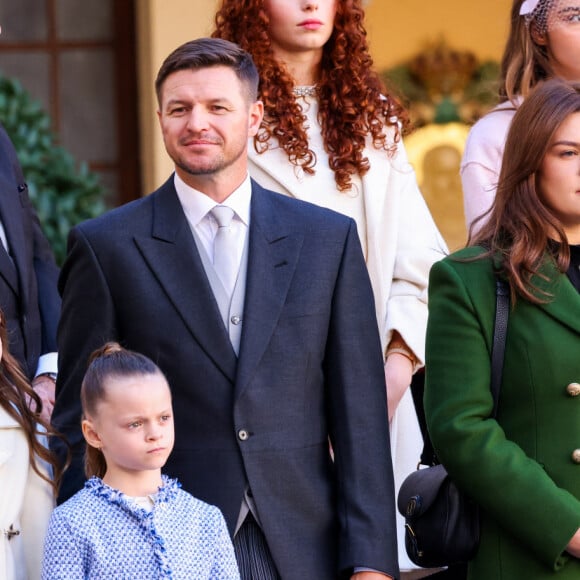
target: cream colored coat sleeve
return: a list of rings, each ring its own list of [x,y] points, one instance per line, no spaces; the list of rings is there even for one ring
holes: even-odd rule
[[[0,577],[4,580],[38,580],[40,576],[44,539],[50,515],[54,505],[52,489],[48,482],[39,477],[29,464],[28,444],[20,426],[0,407],[0,486],[1,492],[0,502]],[[5,532],[11,527],[21,533],[9,539]],[[41,469],[47,470],[47,466],[41,463]]]
[[[476,218],[488,211],[494,201],[501,165],[505,142],[511,121],[515,113],[515,109],[511,103],[503,103],[484,116],[471,128],[466,143],[460,169],[463,190],[465,218],[468,231]]]
[[[399,143],[396,156],[385,160],[385,152],[373,150],[367,151],[372,169],[363,178],[367,222],[368,256],[367,265],[375,293],[377,317],[384,345],[388,345],[393,331],[398,331],[420,361],[424,362],[424,344],[427,320],[427,289],[428,277],[431,266],[447,254],[447,247],[435,224],[417,184],[414,170],[408,161],[403,143]]]
[[[22,511],[21,521],[23,532],[23,541],[26,563],[30,578],[40,578],[44,548],[44,541],[50,516],[54,507],[54,497],[52,489],[48,483],[38,475],[30,465],[28,472],[28,476]],[[43,473],[49,474],[49,466],[43,462],[38,462]]]

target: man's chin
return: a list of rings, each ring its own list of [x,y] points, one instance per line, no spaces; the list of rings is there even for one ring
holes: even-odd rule
[[[210,175],[214,174],[218,172],[222,169],[222,165],[220,163],[210,162],[209,163],[189,164],[182,163],[180,164],[176,164],[183,172],[193,176],[199,176]]]

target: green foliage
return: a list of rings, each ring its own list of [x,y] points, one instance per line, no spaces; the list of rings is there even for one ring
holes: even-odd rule
[[[53,249],[57,262],[62,263],[66,253],[66,241],[70,228],[84,220],[101,214],[106,208],[103,200],[104,192],[97,175],[89,171],[85,162],[77,164],[71,155],[63,148],[56,144],[56,139],[51,129],[50,118],[38,103],[31,98],[18,81],[0,75],[0,120],[15,146],[29,189],[31,199],[36,209],[44,231]]]

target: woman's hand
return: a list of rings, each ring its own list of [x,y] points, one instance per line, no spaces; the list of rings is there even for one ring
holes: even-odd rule
[[[566,550],[570,554],[576,558],[580,558],[580,527],[574,535],[568,544]]]
[[[404,394],[411,382],[413,372],[414,364],[407,356],[397,353],[393,353],[388,355],[384,368],[387,388],[388,419],[391,424],[391,422],[398,405]]]
[[[34,379],[32,385],[42,402],[42,406],[41,417],[48,423],[50,423],[51,416],[55,401],[55,383],[54,379],[50,378],[46,375],[41,374]]]

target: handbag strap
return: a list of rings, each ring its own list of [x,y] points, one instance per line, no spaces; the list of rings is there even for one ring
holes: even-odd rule
[[[505,351],[505,347],[509,314],[509,286],[505,280],[498,277],[496,279],[496,309],[492,348],[491,359],[491,390],[494,402],[493,411],[492,415],[495,418],[497,414]]]
[[[496,276],[496,304],[491,359],[491,383],[490,387],[494,403],[492,417],[496,418],[501,384],[509,313],[510,292],[508,283]],[[431,442],[427,429],[423,403],[424,383],[424,372],[414,374],[411,387],[420,427],[424,441],[424,445],[419,464],[424,465],[434,465],[439,463]]]

